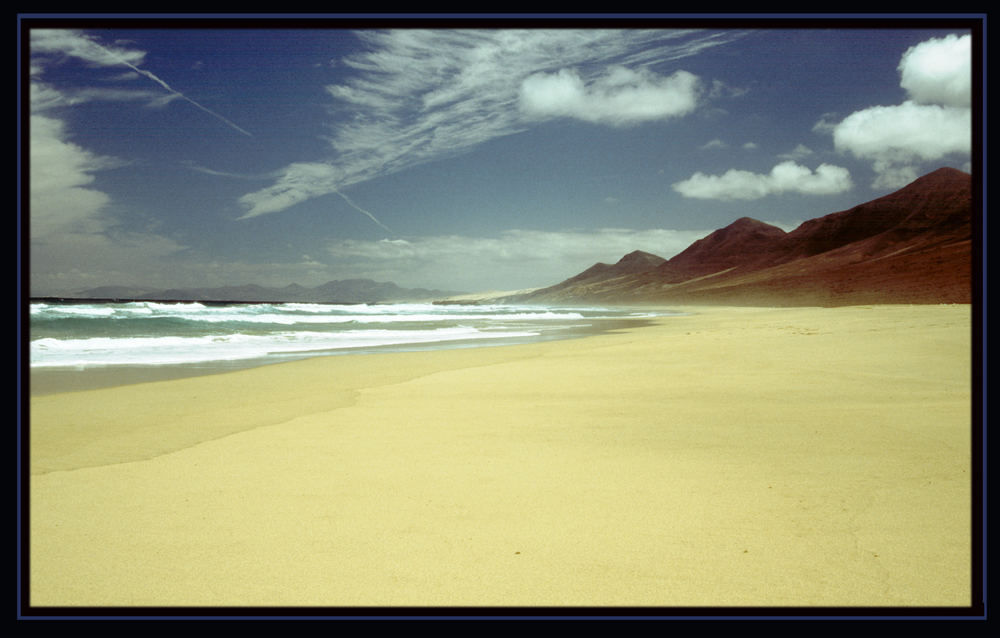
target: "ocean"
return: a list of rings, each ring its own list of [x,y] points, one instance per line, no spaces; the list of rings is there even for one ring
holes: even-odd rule
[[[44,301],[30,303],[29,349],[32,377],[36,373],[104,370],[139,375],[145,370],[175,368],[180,374],[248,367],[312,356],[497,345],[575,337],[611,329],[649,317],[672,314],[668,311],[595,307],[553,308],[509,305],[363,304],[166,302],[148,301],[116,302]]]

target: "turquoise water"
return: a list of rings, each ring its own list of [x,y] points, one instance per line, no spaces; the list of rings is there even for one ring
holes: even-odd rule
[[[650,317],[669,313],[595,307],[563,308],[493,305],[375,304],[340,305],[305,303],[170,303],[146,301],[111,303],[45,301],[30,303],[30,369],[89,369],[103,367],[165,366],[233,362],[265,363],[309,356],[376,351],[478,346],[572,337],[615,320]]]

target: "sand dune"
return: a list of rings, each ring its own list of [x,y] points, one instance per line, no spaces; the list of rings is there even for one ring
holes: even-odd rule
[[[494,348],[321,358],[208,377],[37,397],[31,401],[30,601],[33,606],[587,606],[969,606],[971,597],[970,310],[969,305],[818,308],[690,308],[690,316],[661,318],[655,326],[573,340]]]

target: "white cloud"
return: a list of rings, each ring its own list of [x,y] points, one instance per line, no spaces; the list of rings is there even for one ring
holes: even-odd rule
[[[725,98],[740,97],[747,94],[749,90],[742,87],[736,87],[730,86],[719,80],[713,80],[709,92],[709,96],[713,98]]]
[[[933,160],[952,153],[969,152],[971,147],[971,109],[934,105],[924,105],[909,101],[895,106],[876,106],[852,114],[839,123],[834,132],[834,143],[838,149],[848,150],[860,158],[905,161],[912,159]]]
[[[175,95],[146,91],[79,88],[68,90],[54,87],[41,81],[46,68],[66,57],[73,57],[93,66],[110,66],[138,64],[144,59],[144,52],[113,46],[102,46],[80,32],[57,30],[32,30],[31,35],[31,70],[29,131],[29,191],[28,196],[31,267],[30,282],[33,294],[72,292],[84,281],[94,285],[150,273],[152,260],[184,249],[171,239],[152,233],[139,233],[122,230],[118,220],[110,211],[113,203],[111,197],[97,186],[98,173],[125,165],[126,160],[97,154],[74,142],[66,121],[57,115],[62,109],[97,100],[144,100],[155,106],[174,99]]]
[[[35,113],[30,119],[30,182],[29,186],[30,284],[32,294],[69,294],[84,288],[115,282],[142,284],[163,275],[163,267],[155,262],[157,258],[173,254],[185,248],[171,239],[154,233],[138,233],[121,231],[117,218],[109,212],[113,200],[94,185],[97,173],[121,165],[120,160],[95,154],[70,141],[62,120]]]
[[[170,238],[150,233],[135,233],[110,230],[105,233],[69,233],[48,235],[31,242],[32,265],[29,279],[33,295],[70,295],[89,288],[108,285],[118,285],[153,288],[192,287],[227,285],[233,282],[252,282],[267,285],[285,285],[291,281],[307,278],[317,284],[330,279],[325,267],[307,263],[286,264],[280,263],[252,264],[201,259]]]
[[[111,199],[108,195],[92,187],[95,172],[118,165],[116,160],[96,155],[69,141],[63,121],[35,113],[30,119],[30,212],[30,231],[32,238],[59,232],[77,231],[100,232],[106,226],[105,209]]]
[[[33,237],[49,233],[72,231],[102,232],[110,222],[103,214],[111,200],[108,195],[93,187],[96,173],[123,164],[122,160],[99,156],[72,142],[64,120],[57,114],[58,110],[93,101],[144,100],[151,106],[161,107],[177,99],[185,100],[245,133],[239,128],[176,91],[155,75],[137,67],[146,57],[145,51],[103,43],[97,38],[77,30],[35,29],[30,32],[31,65],[30,104],[30,177],[31,231]],[[94,67],[127,68],[129,80],[144,76],[162,88],[157,91],[99,87],[57,88],[43,81],[46,68],[70,58]]]
[[[32,56],[48,56],[53,57],[68,56],[80,59],[91,65],[98,66],[139,65],[144,59],[146,54],[142,51],[109,45],[102,45],[94,38],[78,30],[48,29],[33,29],[30,33],[30,45]]]
[[[778,158],[792,160],[801,159],[809,156],[813,154],[812,150],[803,144],[799,144],[791,151],[779,155]]]
[[[248,211],[240,219],[252,218],[256,216],[283,210],[310,198],[334,192],[332,185],[339,183],[343,174],[330,164],[301,162],[292,164],[283,169],[274,184],[264,189],[247,194],[240,198],[240,202],[248,207]]]
[[[471,292],[492,289],[513,289],[550,285],[576,274],[597,262],[613,263],[626,254],[638,249],[669,258],[711,231],[647,230],[609,229],[591,231],[570,231],[560,232],[512,230],[495,237],[435,236],[376,241],[340,240],[328,244],[329,255],[334,259],[333,268],[360,276],[380,278],[411,286],[430,286]]]
[[[923,104],[937,104],[958,107],[969,107],[971,102],[971,36],[958,36],[953,34],[942,38],[929,40],[910,48],[903,54],[899,67],[901,78],[900,84],[915,102]]]
[[[873,184],[874,188],[899,188],[915,178],[920,164],[968,154],[971,150],[971,36],[950,35],[943,38],[931,39],[908,49],[902,56],[898,69],[901,75],[900,85],[910,97],[899,105],[875,106],[853,113],[832,127],[825,121],[817,125],[817,130],[832,129],[835,147],[839,150],[870,161],[878,176]]]
[[[742,170],[732,169],[721,175],[709,175],[699,172],[686,180],[673,184],[673,189],[686,197],[701,199],[736,200],[755,200],[771,195],[789,192],[810,195],[827,195],[846,191],[853,187],[849,173],[845,168],[822,163],[814,172],[792,161],[786,161],[777,165],[767,174],[760,174]]]
[[[832,135],[836,128],[838,123],[838,118],[842,117],[836,113],[824,113],[812,128],[812,131],[816,133]]]
[[[69,91],[57,89],[41,80],[48,66],[68,57],[79,59],[92,66],[116,66],[142,62],[145,52],[115,47],[103,47],[79,31],[38,29],[30,32],[31,66],[29,137],[29,179],[30,233],[32,238],[65,233],[102,233],[112,223],[105,212],[111,200],[107,194],[94,187],[97,173],[123,164],[122,160],[100,156],[72,142],[65,121],[53,114],[56,109],[101,99],[150,99],[150,94],[144,91],[141,98],[135,92],[80,89]]]
[[[75,89],[68,91],[54,87],[42,81],[45,70],[65,57],[72,57],[94,66],[115,66],[142,62],[145,52],[98,44],[79,31],[38,29],[30,31],[30,43],[32,55],[29,132],[29,226],[32,239],[48,236],[85,233],[97,235],[106,232],[115,222],[106,213],[112,198],[94,186],[98,172],[124,165],[124,160],[98,155],[73,142],[65,121],[56,115],[59,109],[94,100],[152,99],[150,92],[117,91],[106,89]]]
[[[622,126],[648,121],[668,119],[685,115],[693,111],[697,105],[701,90],[701,83],[698,77],[686,71],[678,71],[668,77],[659,76],[645,69],[633,70],[614,65],[606,74],[586,83],[575,70],[562,69],[555,73],[541,73],[528,76],[521,85],[520,103],[523,110],[532,118],[567,117],[594,123]]]
[[[333,279],[364,278],[394,282],[403,286],[470,292],[523,289],[554,284],[576,274],[597,262],[613,263],[636,248],[670,258],[711,231],[609,229],[556,232],[513,230],[493,236],[418,236],[372,241],[346,240],[330,241],[324,254],[299,255],[297,260],[256,263],[233,261],[215,261],[187,250],[181,259],[170,259],[185,248],[163,237],[123,233],[50,235],[32,244],[33,253],[46,267],[31,269],[32,289],[45,294],[64,294],[107,284],[145,286],[153,288],[213,286],[249,282],[281,287],[293,282],[312,287]]]
[[[687,72],[663,76],[654,73],[649,66],[691,56],[742,37],[743,33],[657,30],[433,30],[407,29],[356,33],[368,50],[341,60],[340,67],[354,71],[346,81],[326,88],[340,117],[329,136],[331,156],[296,163],[278,172],[275,185],[246,194],[241,200],[249,217],[285,210],[296,203],[346,189],[350,185],[425,163],[461,154],[485,142],[524,131],[542,116],[564,115],[602,124],[614,125],[685,114],[693,108],[695,77]],[[305,176],[302,166],[316,167]]]
[[[129,68],[134,73],[147,78],[167,91],[170,99],[163,98],[158,105],[167,103],[174,98],[179,98],[223,122],[232,128],[247,136],[252,135],[234,123],[171,87],[168,83],[150,71],[137,67],[145,59],[145,52],[101,43],[99,39],[77,30],[38,29],[31,31],[30,42],[33,58],[32,67],[39,70],[46,62],[63,57],[72,57],[92,65],[106,67],[123,66]]]

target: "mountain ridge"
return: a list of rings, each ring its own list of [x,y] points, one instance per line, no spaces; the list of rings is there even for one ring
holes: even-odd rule
[[[788,233],[779,228],[745,216],[691,244],[687,249],[651,268],[635,272],[613,272],[607,268],[597,269],[602,278],[581,277],[601,264],[557,284],[507,300],[522,303],[598,302],[607,303],[710,303],[745,305],[846,305],[862,303],[972,303],[971,175],[946,166],[925,175],[896,191],[845,210],[808,220]]]

